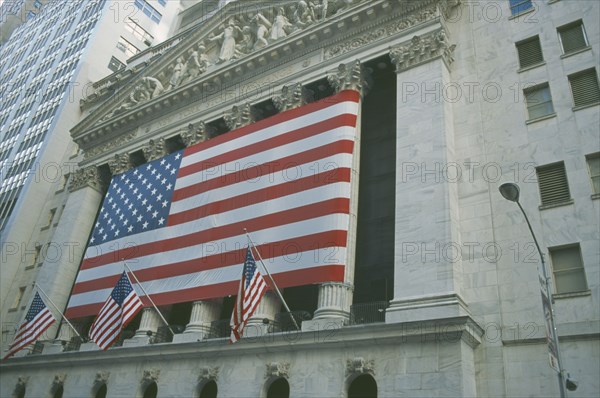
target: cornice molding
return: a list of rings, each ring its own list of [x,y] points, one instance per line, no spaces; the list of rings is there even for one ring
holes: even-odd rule
[[[276,78],[277,73],[268,73],[273,69],[292,64],[296,60],[310,54],[320,54],[321,49],[328,48],[319,59],[326,60],[336,58],[356,48],[343,43],[358,43],[358,48],[391,39],[388,35],[398,35],[416,24],[440,19],[440,0],[425,0],[417,2],[394,2],[382,0],[366,1],[354,1],[351,8],[336,13],[334,17],[315,22],[298,31],[276,40],[263,48],[257,49],[236,59],[212,65],[213,60],[208,61],[211,66],[194,78],[189,78],[189,71],[179,71],[179,76],[165,75],[165,71],[170,70],[175,73],[178,63],[195,59],[190,52],[202,50],[214,55],[218,40],[210,41],[217,36],[209,37],[211,32],[215,32],[223,26],[218,23],[234,16],[235,9],[225,7],[203,25],[171,45],[124,87],[113,98],[123,98],[123,102],[107,101],[71,130],[73,138],[83,151],[85,160],[101,155],[134,139],[131,129],[191,104],[202,103],[204,108],[230,102],[231,98],[219,94],[236,85],[260,75],[268,76],[273,82],[284,79],[290,72],[283,73]],[[380,27],[382,22],[388,23],[385,28]],[[360,39],[360,35],[370,35],[366,38]],[[337,44],[341,50],[332,50]],[[287,6],[297,2],[289,2]]]

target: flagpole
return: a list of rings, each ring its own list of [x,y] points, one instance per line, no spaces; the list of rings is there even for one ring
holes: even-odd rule
[[[297,330],[301,330],[293,316],[290,309],[287,304],[282,295],[278,287],[269,271],[264,262],[261,255],[256,246],[252,240],[246,228],[243,229],[249,241],[252,245],[258,256],[259,260],[267,274],[273,285],[277,293],[285,308],[289,314]]]
[[[37,287],[38,290],[49,302],[59,313],[61,316],[71,328],[79,338],[83,341],[84,339],[69,321],[56,305],[51,299],[37,283],[38,282],[34,282],[34,286]]]
[[[129,266],[127,264],[124,259],[122,259],[124,266],[127,268],[134,278],[137,284],[151,303],[161,319],[165,324],[168,328],[169,330],[172,334],[174,336],[175,334],[171,327],[153,301],[149,295],[146,291],[143,286]]]

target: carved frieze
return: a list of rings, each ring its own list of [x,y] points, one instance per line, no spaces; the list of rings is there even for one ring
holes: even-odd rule
[[[286,362],[272,362],[266,365],[266,371],[265,378],[267,379],[273,377],[280,377],[289,378],[290,363]]]
[[[254,117],[252,113],[251,106],[248,102],[246,104],[239,106],[233,106],[231,112],[225,113],[223,117],[226,124],[229,129],[232,130],[248,125],[254,122]]]
[[[439,14],[436,3],[433,3],[419,11],[407,13],[403,18],[396,20],[377,28],[368,31],[364,33],[329,47],[325,51],[325,59],[329,59],[335,57],[340,56],[355,49],[366,46],[379,40],[383,40],[393,35],[417,25],[439,17]]]
[[[415,36],[408,42],[390,48],[390,57],[393,64],[395,64],[397,73],[401,72],[411,67],[433,60],[434,58],[441,57],[450,65],[453,61],[453,52],[456,46],[449,44],[444,29],[440,29],[425,36]]]
[[[69,188],[70,192],[73,192],[86,187],[91,187],[99,191],[101,190],[101,183],[100,176],[98,170],[96,166],[89,166],[87,167],[78,169],[74,172],[70,182]]]
[[[143,152],[145,157],[147,161],[155,160],[165,156],[168,154],[166,146],[165,138],[160,138],[155,140],[151,138],[148,143],[142,147]]]
[[[355,357],[355,358],[347,360],[346,369],[346,376],[354,375],[359,374],[366,374],[375,375],[374,364],[374,360],[366,360],[361,357]]]
[[[297,83],[282,87],[281,95],[272,98],[273,103],[279,112],[299,107],[311,102],[312,93],[300,83]]]
[[[128,170],[133,167],[133,165],[130,159],[129,154],[125,153],[116,153],[113,158],[108,161],[108,163],[110,170],[113,175],[120,174]]]
[[[134,139],[136,135],[136,130],[131,132],[120,136],[112,140],[100,145],[94,147],[84,152],[84,158],[87,159],[103,153],[108,152],[116,148],[122,147],[124,145]]]
[[[339,92],[345,90],[357,90],[362,96],[366,95],[369,85],[369,73],[363,65],[357,60],[348,64],[340,64],[336,70],[328,74],[327,79],[336,92]]]

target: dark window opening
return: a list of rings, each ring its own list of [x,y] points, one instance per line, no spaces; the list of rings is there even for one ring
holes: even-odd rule
[[[142,150],[138,150],[130,154],[130,160],[134,167],[136,167],[144,164],[148,162],[147,161]]]
[[[185,302],[183,303],[172,304],[171,310],[167,319],[170,325],[177,326],[173,328],[175,333],[178,333],[178,330],[184,328],[189,322],[191,315],[192,308],[193,302]]]
[[[348,398],[377,398],[377,386],[376,382],[372,376],[367,374],[359,376],[353,380],[349,387],[348,392]]]
[[[335,94],[333,87],[331,86],[326,78],[324,78],[308,84],[304,87],[310,91],[312,95],[314,101],[317,101]]]
[[[106,384],[102,384],[98,389],[95,394],[94,397],[97,398],[106,398],[107,394],[107,388]]]
[[[354,303],[365,303],[391,300],[393,296],[395,231],[396,147],[396,74],[388,56],[384,56],[365,63],[365,67],[371,71],[371,87],[364,98],[362,104],[359,197],[355,278]]]
[[[144,391],[143,398],[157,398],[157,394],[158,390],[156,382],[151,382],[145,389]]]
[[[225,122],[224,118],[220,118],[205,124],[207,127],[207,137],[210,139],[230,131],[226,123]]]
[[[274,115],[278,113],[278,111],[275,107],[272,100],[270,99],[251,106],[252,112],[255,122],[269,117]]]
[[[62,384],[58,384],[54,386],[52,390],[53,390],[52,397],[55,398],[61,398],[63,397],[64,389]]]
[[[165,140],[166,149],[169,154],[186,148],[186,146],[181,136],[179,134],[177,135],[169,138]]]
[[[199,395],[199,398],[217,398],[218,388],[216,382],[212,380],[206,383],[202,388]]]
[[[267,398],[289,398],[290,394],[290,389],[287,380],[283,378],[280,378],[271,383],[268,389],[267,394]]]

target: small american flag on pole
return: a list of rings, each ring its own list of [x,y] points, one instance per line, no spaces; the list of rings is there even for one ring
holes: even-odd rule
[[[262,297],[265,293],[267,289],[267,285],[261,274],[257,269],[256,263],[251,251],[250,246],[248,246],[241,280],[230,324],[231,328],[230,343],[235,343],[241,338],[245,325],[256,309]]]
[[[98,346],[104,350],[108,349],[118,338],[122,330],[143,306],[141,301],[133,288],[129,279],[125,271],[124,271],[98,315],[90,330],[90,337],[95,341]]]
[[[9,351],[3,360],[10,357],[28,345],[36,341],[42,333],[48,329],[56,320],[37,292],[36,292],[29,309],[23,322],[20,326],[16,334],[13,344],[10,346]]]

